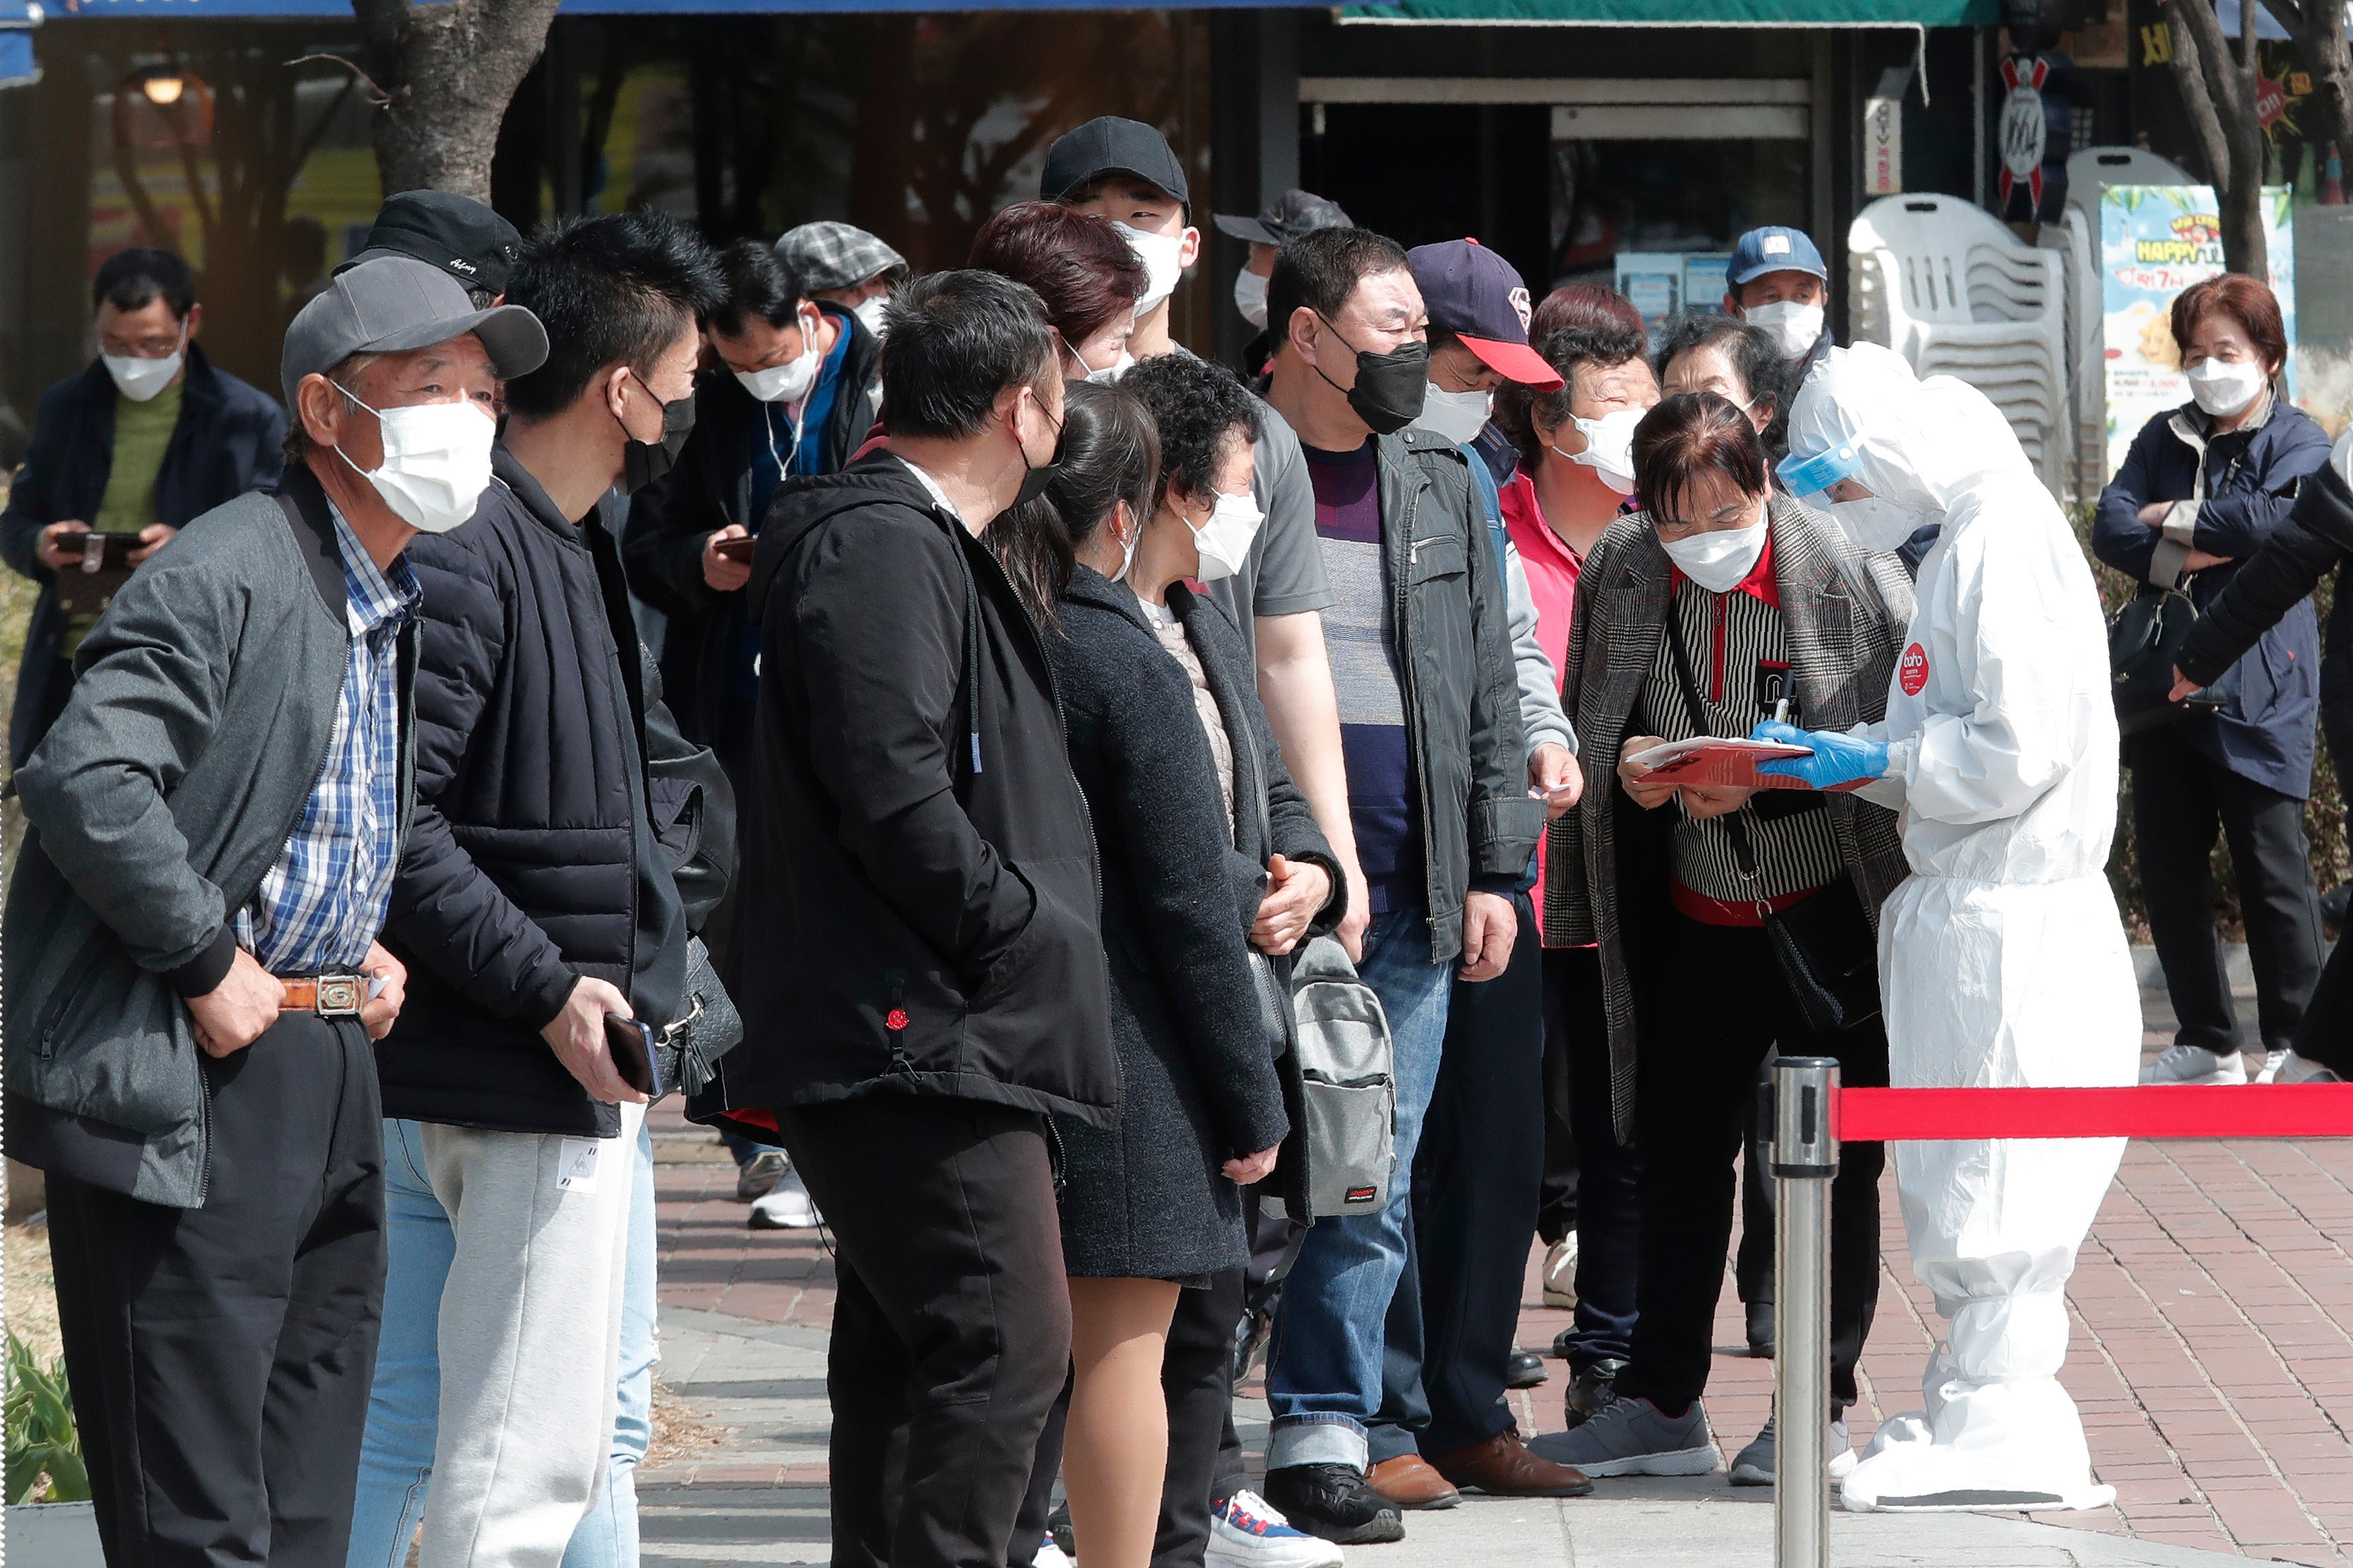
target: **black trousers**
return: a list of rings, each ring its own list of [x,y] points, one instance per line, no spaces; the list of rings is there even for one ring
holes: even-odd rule
[[[1617,1139],[1610,1105],[1608,1028],[1598,948],[1552,949],[1543,954],[1548,1063],[1557,1046],[1579,1174],[1574,1224],[1579,1240],[1574,1329],[1568,1361],[1580,1373],[1600,1360],[1629,1358],[1636,1317],[1641,1226],[1639,1181],[1641,1165],[1639,1139],[1622,1145]]]
[[[1774,1300],[1775,1195],[1767,1154],[1771,1140],[1769,1116],[1761,1097],[1753,1102],[1743,1131],[1743,1162],[1740,1200],[1742,1233],[1735,1261],[1736,1289],[1744,1304],[1770,1305]],[[1769,1087],[1769,1065],[1759,1072],[1759,1084]]]
[[[1441,1061],[1413,1166],[1409,1262],[1388,1312],[1382,1410],[1366,1435],[1373,1463],[1417,1449],[1439,1457],[1484,1441],[1514,1425],[1504,1394],[1545,1169],[1543,956],[1528,898],[1514,895],[1519,925],[1509,965],[1489,982],[1454,982]]]
[[[1589,1005],[1584,996],[1577,996],[1574,1015],[1556,974],[1562,972],[1559,961],[1573,952],[1590,952],[1579,950],[1548,950],[1544,955],[1545,1047],[1542,1069],[1545,1120],[1544,1171],[1540,1190],[1536,1236],[1549,1248],[1579,1228],[1581,1165],[1574,1088],[1574,1028],[1599,1013],[1598,974]]]
[[[1071,1321],[1046,1123],[1039,1113],[974,1100],[879,1093],[851,1100],[786,1109],[778,1115],[785,1144],[836,1236],[838,1287],[828,1372],[834,1568],[961,1568],[1006,1561],[1046,1418],[1069,1374]]]
[[[1641,1263],[1631,1362],[1618,1380],[1618,1391],[1676,1411],[1704,1392],[1710,1369],[1712,1334],[1732,1230],[1736,1163],[1764,1052],[1777,1043],[1784,1056],[1834,1056],[1845,1084],[1877,1087],[1887,1083],[1887,1042],[1879,1019],[1834,1037],[1818,1037],[1804,1024],[1760,928],[1713,926],[1671,913],[1647,939],[1656,944],[1658,981],[1641,997],[1637,1121],[1642,1152]],[[1831,1189],[1831,1396],[1840,1410],[1856,1401],[1854,1372],[1875,1310],[1879,1261],[1879,1177],[1883,1165],[1883,1143],[1844,1143]]]
[[[342,1568],[348,1551],[359,1455],[375,1358],[385,1269],[381,1110],[373,1052],[359,1025],[289,1013],[245,1051],[202,1064],[211,1100],[206,1202],[197,1210],[152,1205],[56,1173],[47,1178],[49,1236],[65,1353],[103,1550],[111,1568],[202,1568],[267,1563],[277,1568]]]
[[[2136,845],[2152,932],[2179,1026],[2176,1040],[2225,1054],[2243,1047],[2213,913],[2211,856],[2219,833],[2227,839],[2239,892],[2256,988],[2260,1047],[2267,1050],[2289,1047],[2314,994],[2324,947],[2303,822],[2306,802],[2244,779],[2196,751],[2172,728],[2133,736],[2125,753],[2133,769],[2133,808]]]

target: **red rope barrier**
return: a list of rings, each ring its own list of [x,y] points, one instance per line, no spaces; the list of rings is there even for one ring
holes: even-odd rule
[[[2113,1088],[1841,1089],[1834,1131],[1841,1141],[2134,1137],[2143,1139],[2353,1137],[2353,1083],[2283,1086],[2156,1086]]]

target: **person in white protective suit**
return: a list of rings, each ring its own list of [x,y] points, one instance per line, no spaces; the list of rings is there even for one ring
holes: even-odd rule
[[[2082,550],[1999,412],[1980,393],[1948,376],[1919,380],[1895,353],[1864,345],[1831,353],[1794,401],[1784,481],[1830,512],[1864,550],[1891,550],[1928,522],[1943,530],[1920,566],[1915,611],[1883,723],[1837,735],[1767,723],[1756,734],[1812,746],[1814,756],[1765,765],[1824,787],[1864,778],[1863,796],[1900,807],[1911,875],[1889,898],[1880,917],[1879,952],[1894,1087],[2124,1086],[2135,1082],[2141,1033],[2136,982],[2115,900],[2105,876],[2118,795],[2118,746],[2101,606]],[[1894,1142],[1893,1152],[1914,1269],[1949,1324],[1925,1378],[1926,1412],[1888,1421],[1842,1488],[1849,1510],[2089,1508],[2113,1501],[2113,1489],[2094,1483],[2079,1412],[2056,1379],[2070,1333],[2063,1289],[2125,1146],[2115,1139]]]

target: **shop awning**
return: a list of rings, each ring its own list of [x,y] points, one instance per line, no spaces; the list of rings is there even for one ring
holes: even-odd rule
[[[30,85],[39,79],[40,72],[35,55],[33,31],[39,26],[44,16],[43,7],[31,0],[0,0],[0,89]]]
[[[564,16],[888,13],[996,10],[1104,10],[1163,8],[1172,0],[562,0],[560,13]],[[352,18],[350,0],[55,0],[50,11],[56,16],[132,20],[244,20]],[[1174,0],[1178,8],[1257,8],[1265,0]]]
[[[2000,0],[1381,0],[1340,6],[1342,23],[1504,26],[1661,26],[1721,27],[1915,27],[2000,25]]]

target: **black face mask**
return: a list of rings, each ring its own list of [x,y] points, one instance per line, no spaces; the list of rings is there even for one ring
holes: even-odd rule
[[[1427,342],[1409,342],[1385,354],[1356,350],[1356,380],[1344,394],[1352,410],[1377,435],[1390,435],[1412,423],[1421,413],[1427,390],[1430,351]],[[1317,365],[1317,373],[1337,389],[1338,385]],[[1338,338],[1337,329],[1325,318],[1324,324]]]
[[[1019,507],[1040,497],[1058,473],[1062,462],[1061,426],[1057,425],[1055,455],[1047,464],[1029,466],[1025,446],[1023,453],[1026,473],[1012,507]],[[1041,402],[1039,408],[1042,416],[1043,406]]]
[[[645,442],[629,436],[627,427],[623,426],[626,440],[621,489],[625,494],[632,493],[669,474],[695,423],[695,399],[691,393],[685,397],[662,404],[662,434],[659,442]],[[630,374],[651,396],[651,389],[632,371]]]

